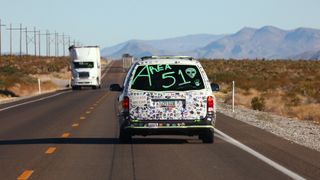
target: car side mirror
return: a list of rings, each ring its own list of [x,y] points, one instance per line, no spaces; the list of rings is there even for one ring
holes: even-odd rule
[[[119,84],[111,84],[109,87],[110,91],[120,91],[120,93],[123,89],[122,86],[121,88]]]
[[[215,83],[211,83],[211,87],[212,91],[219,91],[219,85]]]

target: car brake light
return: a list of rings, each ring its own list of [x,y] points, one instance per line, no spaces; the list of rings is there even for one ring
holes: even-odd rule
[[[129,98],[126,96],[125,96],[122,102],[122,106],[124,110],[129,110]]]
[[[212,112],[214,107],[214,98],[212,96],[208,96],[207,99],[207,110],[208,112]]]

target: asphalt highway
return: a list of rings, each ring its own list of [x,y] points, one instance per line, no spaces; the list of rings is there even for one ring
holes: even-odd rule
[[[218,113],[214,144],[204,144],[196,137],[172,136],[135,136],[131,144],[121,144],[118,140],[118,124],[116,111],[117,93],[109,91],[107,87],[112,83],[122,83],[124,75],[119,62],[112,62],[103,80],[103,88],[97,90],[85,89],[78,91],[67,90],[0,105],[0,179],[43,179],[48,180],[75,179],[79,180],[84,179],[92,180],[97,179],[116,180],[120,179],[139,180],[178,180],[247,179],[320,179],[320,153],[302,146],[290,142],[262,130]]]

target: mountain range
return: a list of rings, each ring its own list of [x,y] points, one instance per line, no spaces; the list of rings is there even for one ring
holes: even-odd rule
[[[224,37],[224,35],[196,34],[198,35],[191,35],[179,37],[160,40],[130,40],[111,47],[106,48],[102,49],[101,53],[103,57],[114,58],[120,58],[123,54],[127,53],[133,55],[137,57],[152,55],[170,55],[183,54],[183,52],[190,52],[201,47],[203,47],[209,43]]]
[[[299,28],[292,30],[285,30],[271,26],[265,26],[259,29],[246,27],[233,34],[224,34],[220,35],[202,34],[191,35],[173,38],[158,40],[130,40],[111,47],[102,49],[101,53],[103,57],[116,59],[121,57],[123,54],[128,53],[136,57],[151,55],[186,55],[198,58],[207,58],[242,59],[246,58],[251,59],[263,59],[261,58],[270,59],[320,59],[320,30],[308,28]]]

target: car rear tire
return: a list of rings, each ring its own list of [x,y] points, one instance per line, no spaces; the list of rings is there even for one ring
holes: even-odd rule
[[[119,139],[121,143],[130,143],[132,139],[132,135],[126,131],[122,129],[120,131]]]
[[[199,139],[201,139],[203,143],[213,143],[214,141],[214,133],[212,131],[208,130],[204,131],[203,133],[199,134]]]

